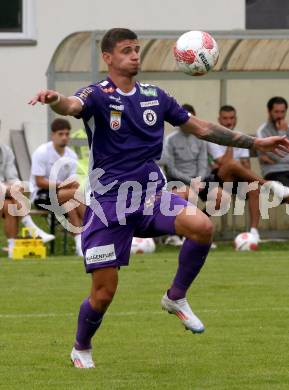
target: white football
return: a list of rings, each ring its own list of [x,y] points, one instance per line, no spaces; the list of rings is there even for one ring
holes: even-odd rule
[[[257,250],[258,246],[258,240],[252,233],[248,232],[244,232],[237,235],[234,241],[235,249],[238,251],[246,251]]]
[[[179,37],[174,47],[174,55],[179,67],[184,73],[195,76],[203,75],[210,71],[216,64],[219,56],[219,51],[217,43],[209,33],[200,31],[189,31]]]
[[[131,248],[131,254],[150,253],[154,252],[156,247],[155,244],[154,240],[151,238],[145,238],[133,237]]]

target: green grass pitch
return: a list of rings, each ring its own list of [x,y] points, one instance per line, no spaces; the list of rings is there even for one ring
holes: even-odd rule
[[[193,309],[200,317],[206,326],[205,334],[196,335],[184,330],[177,318],[160,310],[160,298],[170,283],[176,268],[177,250],[163,247],[151,255],[137,255],[132,257],[130,267],[121,269],[119,288],[114,301],[93,343],[96,370],[77,370],[72,367],[69,358],[74,336],[79,305],[89,292],[90,278],[84,272],[81,259],[73,257],[52,257],[44,261],[29,260],[18,262],[0,258],[0,389],[41,389],[160,390],[233,390],[238,389],[289,390],[289,246],[270,248],[265,245],[258,253],[237,253],[226,247],[211,252],[204,268],[188,294]]]

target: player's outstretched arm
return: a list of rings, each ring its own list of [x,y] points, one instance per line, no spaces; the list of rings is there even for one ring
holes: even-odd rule
[[[51,90],[40,90],[35,97],[30,100],[28,104],[33,105],[33,106],[38,103],[51,105],[52,110],[61,115],[69,115],[74,116],[79,114],[82,110],[82,105],[79,99],[73,96],[69,97],[66,97],[60,94],[59,92]]]
[[[266,152],[270,151],[282,157],[287,153],[289,153],[289,139],[285,136],[276,136],[264,138],[258,138],[228,129],[218,124],[214,124],[197,118],[195,116],[191,116],[189,120],[183,125],[181,127],[185,132],[194,134],[196,136],[201,139],[218,144],[237,147],[257,150],[262,152]]]

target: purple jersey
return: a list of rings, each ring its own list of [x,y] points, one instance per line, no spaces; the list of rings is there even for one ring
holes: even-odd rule
[[[164,121],[168,122],[173,126],[179,126],[189,120],[189,114],[174,99],[161,89],[153,85],[136,82],[135,86],[131,92],[125,93],[115,86],[116,85],[108,78],[103,81],[81,89],[74,95],[81,100],[83,107],[79,117],[83,119],[91,151],[90,160],[90,183],[94,183],[93,176],[93,171],[100,167],[104,172],[99,181],[103,186],[117,180],[116,184],[108,191],[102,195],[102,199],[110,199],[116,196],[120,184],[127,181],[138,181],[145,192],[150,172],[157,172],[160,189],[165,182],[161,172],[155,161],[160,158],[163,144]],[[92,190],[98,192],[96,188],[92,184]]]

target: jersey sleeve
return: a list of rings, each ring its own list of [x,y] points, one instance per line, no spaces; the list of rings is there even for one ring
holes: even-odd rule
[[[190,116],[190,114],[184,109],[180,106],[174,98],[164,91],[160,90],[163,106],[164,104],[164,120],[171,124],[173,126],[179,126],[187,122]]]
[[[75,117],[79,119],[81,118],[87,121],[93,116],[94,112],[97,108],[97,87],[93,85],[87,87],[85,87],[78,90],[74,95],[75,97],[79,99],[82,105],[82,111]]]

